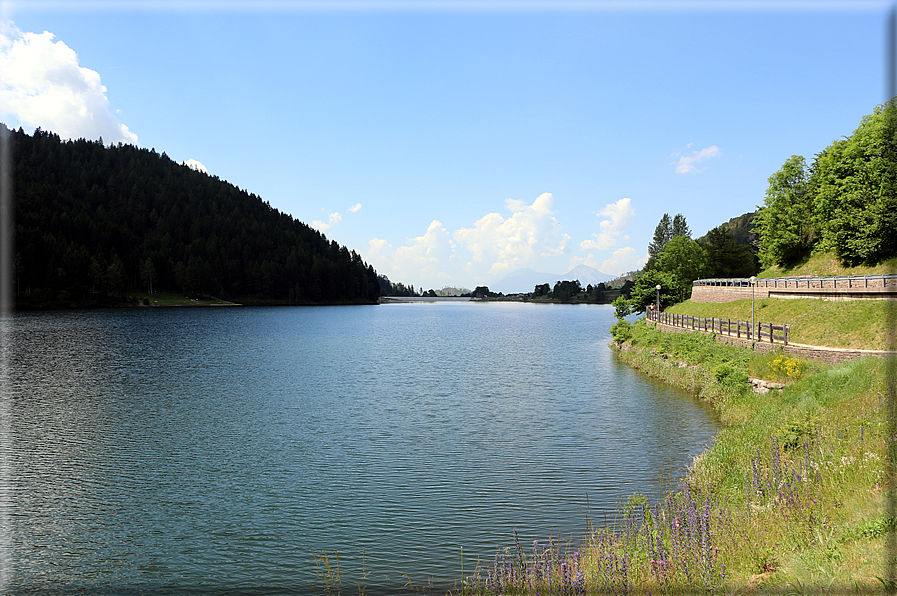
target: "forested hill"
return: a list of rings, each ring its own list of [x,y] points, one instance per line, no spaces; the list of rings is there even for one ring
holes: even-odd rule
[[[9,133],[0,125],[13,142],[16,246],[14,283],[18,306],[57,304],[116,304],[129,292],[170,291],[192,296],[205,295],[246,303],[310,304],[376,301],[380,294],[376,272],[356,254],[303,223],[271,207],[259,197],[222,180],[174,162],[166,154],[127,145],[105,147],[101,141],[61,141],[58,135],[37,129],[32,137],[20,130]]]

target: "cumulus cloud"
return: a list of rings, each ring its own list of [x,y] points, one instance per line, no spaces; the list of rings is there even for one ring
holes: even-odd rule
[[[597,212],[598,218],[605,218],[600,221],[600,233],[593,234],[594,238],[580,243],[580,248],[585,251],[592,250],[606,250],[616,246],[618,238],[622,237],[626,240],[625,232],[635,215],[635,211],[629,198],[622,198],[616,202],[608,204],[601,210]]]
[[[454,232],[453,237],[463,247],[472,252],[472,258],[467,264],[467,271],[472,272],[484,265],[488,265],[487,274],[495,276],[505,274],[525,265],[536,257],[555,256],[566,252],[570,239],[569,235],[563,233],[560,223],[555,218],[552,210],[553,200],[551,193],[542,193],[530,206],[519,200],[507,199],[505,203],[512,215],[506,219],[497,213],[487,214],[475,223],[473,228],[461,228]]]
[[[40,34],[20,31],[12,22],[0,22],[0,115],[14,117],[22,126],[39,127],[53,132],[65,139],[84,138],[94,140],[101,138],[107,143],[137,144],[137,137],[114,115],[106,95],[107,90],[96,71],[80,66],[77,54],[62,41],[54,41],[55,35],[46,31]]]
[[[185,165],[191,169],[207,174],[208,172],[207,168],[203,164],[196,160],[192,159],[189,159],[181,163],[180,161],[181,165]]]
[[[348,212],[355,213],[356,213],[360,210],[362,206],[360,203],[356,203],[356,204],[350,207],[349,206]]]
[[[334,212],[329,215],[327,223],[321,220],[315,220],[311,223],[311,227],[314,228],[323,233],[329,230],[334,226],[338,224],[342,221],[342,215],[338,212]]]
[[[721,151],[717,146],[713,145],[698,151],[693,151],[687,155],[682,155],[677,152],[673,153],[671,157],[679,156],[679,160],[676,163],[676,172],[681,174],[697,172],[699,170],[692,164],[721,155]],[[692,146],[689,143],[688,147]]]
[[[455,247],[450,234],[440,221],[433,220],[423,235],[408,239],[409,245],[400,247],[394,251],[392,265],[395,273],[399,279],[410,279],[414,278],[428,281],[437,280],[447,280],[452,278],[445,270],[454,253]]]
[[[636,250],[631,247],[624,247],[614,251],[609,259],[605,260],[598,269],[603,273],[616,276],[626,272],[640,269],[647,262],[647,255],[639,256]]]
[[[571,270],[580,265],[585,265],[594,268],[599,269],[599,264],[594,256],[590,253],[585,257],[578,256],[572,257],[568,265],[567,270]]]

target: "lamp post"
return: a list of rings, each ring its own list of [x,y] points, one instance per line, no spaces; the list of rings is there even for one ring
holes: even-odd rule
[[[659,320],[659,312],[660,293],[661,285],[659,284],[657,285],[656,286],[656,313],[657,315],[656,320],[660,321]]]
[[[752,276],[750,279],[752,290],[752,304],[751,327],[751,332],[750,336],[751,340],[754,340],[754,309],[755,287],[756,277]]]

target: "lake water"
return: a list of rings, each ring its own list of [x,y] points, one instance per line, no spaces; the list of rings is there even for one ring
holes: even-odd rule
[[[293,593],[324,593],[313,555],[338,551],[344,593],[393,593],[410,581],[441,593],[461,576],[462,547],[466,572],[512,542],[515,527],[525,545],[550,537],[581,538],[587,510],[596,524],[611,523],[623,498],[636,491],[657,497],[719,430],[711,412],[686,394],[655,383],[621,363],[607,345],[614,312],[611,306],[467,302],[344,307],[156,309],[21,313],[3,320],[7,350],[2,411],[0,553],[0,592],[17,593]]]

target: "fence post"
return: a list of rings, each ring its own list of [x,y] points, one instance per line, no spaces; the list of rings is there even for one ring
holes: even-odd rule
[[[784,344],[787,346],[789,342],[789,325],[787,324],[783,324],[784,330]]]

